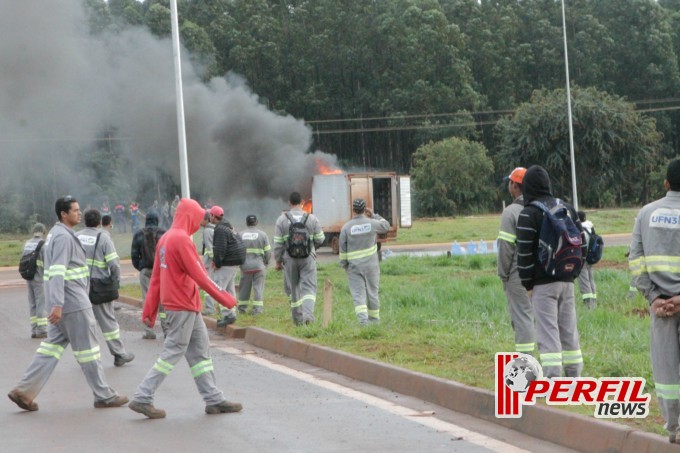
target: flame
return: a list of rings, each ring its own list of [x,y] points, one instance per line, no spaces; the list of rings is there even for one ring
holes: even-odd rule
[[[320,159],[315,159],[316,163],[317,171],[318,174],[326,175],[331,174],[342,174],[343,172],[341,169],[332,167],[325,162],[324,162]]]
[[[311,213],[313,208],[312,201],[311,199],[309,200],[303,200],[301,204],[301,207],[304,212],[312,214]]]

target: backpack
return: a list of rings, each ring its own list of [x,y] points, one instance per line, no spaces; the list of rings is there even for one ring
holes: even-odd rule
[[[19,267],[19,272],[22,278],[29,281],[34,279],[35,275],[37,271],[37,260],[39,256],[39,253],[45,241],[41,239],[34,250],[22,256],[20,260]]]
[[[594,228],[592,228],[592,232],[588,232],[590,238],[589,238],[586,256],[585,259],[588,264],[593,265],[599,262],[603,254],[604,242],[602,237],[596,233]]]
[[[158,240],[161,235],[158,228],[145,228],[142,229],[143,235],[143,243],[141,249],[141,267],[146,268],[153,269],[155,258],[155,253]]]
[[[224,266],[236,266],[244,263],[246,256],[246,247],[240,235],[236,233],[228,222],[221,222],[214,227],[213,244],[213,262],[217,268]]]
[[[539,263],[547,275],[562,281],[578,277],[583,265],[582,239],[581,233],[570,216],[568,208],[557,198],[555,207],[549,208],[543,203],[536,201],[529,203],[539,208],[544,214],[539,238],[538,257]]]
[[[291,258],[306,258],[310,256],[311,250],[311,242],[309,232],[306,227],[306,222],[309,216],[308,214],[304,214],[301,220],[296,221],[286,212],[286,216],[290,222],[289,227],[289,232],[287,242],[287,252]]]

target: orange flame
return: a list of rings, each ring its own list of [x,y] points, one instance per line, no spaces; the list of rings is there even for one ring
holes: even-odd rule
[[[301,206],[302,210],[307,213],[312,213],[313,205],[312,206],[312,201],[311,199],[309,200],[303,200]]]
[[[343,172],[341,169],[332,167],[327,164],[320,159],[315,159],[317,168],[317,173],[320,174],[324,175],[333,174],[342,174]]]

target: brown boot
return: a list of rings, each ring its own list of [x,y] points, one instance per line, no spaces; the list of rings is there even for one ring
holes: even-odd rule
[[[138,413],[140,413],[151,419],[156,419],[165,418],[166,414],[165,410],[155,408],[152,404],[140,403],[133,400],[128,406],[132,410]]]
[[[233,413],[236,412],[240,412],[242,409],[242,404],[235,402],[230,402],[226,400],[218,404],[212,405],[206,405],[205,412],[208,414]]]
[[[38,411],[38,407],[37,403],[28,400],[28,399],[23,393],[16,389],[12,389],[8,394],[9,399],[11,400],[21,408],[28,411]]]
[[[107,408],[120,407],[128,403],[129,399],[125,396],[118,395],[112,400],[108,402],[102,401],[98,401],[94,403],[94,408]]]

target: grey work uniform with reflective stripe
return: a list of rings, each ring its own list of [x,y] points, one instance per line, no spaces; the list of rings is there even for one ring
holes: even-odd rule
[[[313,322],[317,288],[317,268],[315,247],[319,247],[323,244],[325,237],[318,220],[313,214],[309,214],[305,225],[312,243],[310,254],[307,258],[291,258],[287,251],[290,221],[284,212],[278,219],[275,226],[274,243],[274,251],[276,262],[283,262],[286,282],[290,291],[291,314],[294,323]],[[296,207],[287,213],[296,221],[301,221],[305,213],[300,207]]]
[[[263,309],[264,305],[263,297],[266,273],[266,267],[270,261],[271,253],[271,248],[268,237],[263,231],[253,226],[247,228],[240,234],[246,248],[246,258],[244,264],[240,266],[241,274],[238,302],[238,308],[240,312],[245,312],[250,301],[251,293],[253,294],[253,306],[252,310],[253,314],[261,313]]]
[[[100,360],[100,349],[95,334],[95,320],[88,294],[89,280],[85,251],[73,231],[61,223],[57,223],[49,233],[44,244],[45,298],[48,311],[55,307],[62,307],[62,319],[57,325],[48,325],[48,337],[41,344],[17,387],[22,392],[31,400],[35,398],[49,379],[66,347],[70,344],[77,360],[94,395],[95,402],[109,402],[118,395],[107,383]]]
[[[596,300],[597,296],[596,283],[595,283],[593,267],[584,260],[582,269],[578,279],[582,300],[584,301],[588,299]],[[589,221],[584,221],[582,224],[584,234],[586,241],[586,250],[588,249],[591,236],[593,232],[593,224]]]
[[[667,297],[680,294],[680,192],[669,191],[665,197],[643,207],[640,211],[635,221],[629,258],[629,265],[635,286],[645,297],[650,304],[659,297]],[[650,353],[657,396],[666,422],[666,429],[672,433],[678,429],[680,414],[680,313],[670,317],[658,318],[650,307]]]
[[[533,355],[536,344],[536,336],[534,324],[533,308],[527,291],[522,285],[519,277],[517,265],[517,250],[516,246],[517,220],[524,206],[523,198],[521,195],[503,210],[499,234],[497,240],[498,249],[497,266],[498,275],[501,279],[508,304],[511,322],[515,336],[515,351]]]
[[[369,218],[362,214],[358,214],[343,226],[340,233],[340,251],[339,256],[341,264],[347,273],[349,287],[355,307],[355,313],[360,323],[365,324],[369,322],[379,322],[380,318],[379,286],[380,274],[379,260],[377,250],[377,235],[389,232],[390,225],[388,221],[376,214]]]
[[[112,278],[118,282],[120,278],[120,260],[108,232],[95,228],[88,227],[76,233],[86,253],[86,261],[91,272],[90,278]],[[110,352],[114,357],[126,354],[125,348],[120,337],[120,327],[115,316],[113,301],[92,305],[93,313],[105,339]],[[99,242],[96,241],[99,234]]]
[[[28,297],[31,328],[31,333],[35,335],[42,335],[46,333],[48,323],[44,292],[44,245],[38,253],[36,264],[36,273],[33,279],[27,282]],[[29,254],[36,250],[39,243],[43,240],[42,235],[39,234],[26,241],[23,249],[22,256]]]
[[[210,277],[217,285],[221,289],[225,290],[236,298],[235,283],[238,266],[223,266],[219,268],[215,267],[213,263],[214,254],[213,249],[215,225],[209,222],[204,229],[203,234],[203,263]],[[210,295],[206,293],[204,299],[205,309],[211,313],[214,313],[216,305],[214,301]],[[236,317],[236,311],[234,308],[228,309],[220,305],[221,314],[225,317]]]

